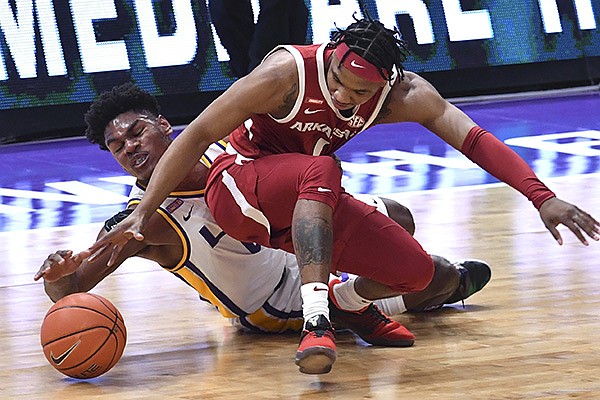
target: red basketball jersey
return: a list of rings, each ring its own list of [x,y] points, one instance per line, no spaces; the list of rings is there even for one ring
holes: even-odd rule
[[[241,155],[253,159],[272,154],[285,153],[302,153],[312,155],[328,155],[333,153],[349,140],[372,124],[379,112],[392,86],[387,84],[365,103],[354,108],[351,116],[345,117],[334,107],[326,82],[326,58],[331,56],[332,50],[326,48],[326,44],[320,45],[294,46],[287,45],[277,47],[274,51],[283,48],[294,56],[299,78],[299,92],[291,112],[283,118],[277,119],[267,114],[256,114],[233,132],[230,137],[231,144]]]

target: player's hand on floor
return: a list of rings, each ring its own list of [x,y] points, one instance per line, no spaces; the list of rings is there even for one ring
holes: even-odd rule
[[[50,254],[34,276],[35,282],[41,278],[49,282],[53,282],[73,273],[78,269],[84,259],[79,254],[74,256],[72,250],[59,250],[54,253]]]
[[[585,245],[589,245],[583,233],[587,234],[592,239],[598,241],[600,233],[600,223],[588,213],[580,209],[574,205],[557,198],[551,198],[543,203],[539,210],[541,219],[546,227],[551,233],[558,243],[562,245],[563,241],[559,232],[556,228],[560,223],[569,228],[578,239]]]
[[[107,265],[112,266],[116,261],[118,256],[126,244],[132,239],[143,241],[145,236],[141,233],[144,226],[143,218],[136,213],[136,209],[122,221],[117,224],[112,230],[100,238],[91,246],[86,251],[79,253],[84,257],[90,257],[86,260],[93,262],[99,257],[109,251],[111,255]]]

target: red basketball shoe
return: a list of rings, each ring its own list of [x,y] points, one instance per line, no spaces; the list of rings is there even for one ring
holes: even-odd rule
[[[300,372],[308,374],[322,374],[330,372],[336,359],[336,349],[334,329],[331,324],[324,315],[318,315],[306,321],[304,329],[301,336],[299,347],[296,354],[295,362],[300,368]]]
[[[351,330],[366,342],[373,345],[395,347],[408,347],[413,345],[415,337],[409,330],[399,323],[386,316],[376,305],[372,303],[362,310],[355,312],[343,310],[339,307],[334,296],[333,286],[341,282],[335,278],[329,283],[330,309],[330,314],[331,320],[338,328],[343,327]]]

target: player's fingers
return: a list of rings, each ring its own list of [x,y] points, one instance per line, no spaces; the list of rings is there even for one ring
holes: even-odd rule
[[[93,262],[99,257],[105,253],[109,248],[111,243],[107,243],[100,247],[95,246],[95,244],[91,246],[88,250],[86,250],[90,255],[87,259],[88,262]]]
[[[77,263],[80,263],[85,259],[91,256],[93,254],[88,250],[87,249],[78,253],[72,257],[72,260]]]
[[[100,251],[105,248],[110,242],[108,235],[104,237],[99,239],[87,249],[91,254],[98,253],[96,252]]]
[[[142,233],[138,230],[129,229],[125,231],[124,230],[124,235],[127,240],[135,239],[135,240],[139,241],[143,241],[144,239],[144,237]]]
[[[109,267],[114,265],[120,253],[124,246],[119,244],[118,244],[114,246],[112,250],[111,256],[107,264]]]
[[[55,259],[50,256],[43,262],[43,263],[40,269],[44,269],[48,268],[62,259],[61,257]]]
[[[133,234],[133,238],[137,240],[138,241],[143,241],[144,239],[144,235],[139,232],[134,232]]]
[[[49,265],[60,262],[61,260],[65,260],[64,259],[63,255],[59,254],[59,252],[57,252],[49,255],[48,256],[44,263],[48,263],[48,265]]]
[[[60,264],[63,260],[64,262],[64,258],[58,254],[57,255],[58,252],[49,255],[37,272],[34,277],[34,280],[38,280],[54,266]]]
[[[555,225],[546,225],[547,228],[550,232],[559,245],[562,245],[563,243],[562,238],[558,230],[557,230]]]
[[[600,225],[600,222],[598,221],[591,215],[587,212],[578,208],[577,209],[578,213],[582,215],[582,216],[590,221],[591,221],[592,224],[597,226]]]
[[[564,221],[564,225],[568,227],[571,232],[578,238],[580,242],[587,246],[589,245],[589,244],[579,228],[577,223],[572,220],[570,220],[565,222]]]
[[[49,269],[50,268],[46,268],[42,267],[33,277],[34,281],[37,281],[44,276],[44,275]]]
[[[128,240],[126,232],[119,228],[118,224],[113,230],[97,240],[94,244],[91,245],[88,249],[92,253],[96,253],[96,252],[122,240]]]
[[[584,230],[587,235],[594,240],[598,241],[600,239],[598,235],[600,234],[600,224],[590,215],[582,211],[581,214],[574,217],[573,220],[580,228]]]

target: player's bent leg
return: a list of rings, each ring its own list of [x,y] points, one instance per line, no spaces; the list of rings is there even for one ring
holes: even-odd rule
[[[445,304],[451,304],[466,299],[483,288],[489,282],[491,275],[491,270],[488,264],[479,260],[469,260],[451,264],[447,259],[437,256],[432,256],[435,267],[434,277],[426,289],[422,292],[410,293],[406,295],[383,299],[377,301],[380,308],[389,315],[397,315],[406,311],[417,312],[439,309]],[[371,195],[352,195],[367,204],[374,206],[381,212],[387,215],[407,230],[410,234],[414,236],[415,226],[414,219],[409,209],[396,201]]]
[[[372,300],[423,290],[431,281],[434,271],[433,261],[416,240],[399,224],[355,199],[340,195],[334,217],[334,231],[339,235],[336,240],[343,243],[343,247],[334,249],[335,268],[340,271],[348,272],[359,276],[353,281],[347,281],[342,283],[332,282],[330,292],[334,293],[333,302],[335,306],[331,312],[333,325],[339,324],[352,330],[367,342],[378,345],[393,346],[411,346],[414,342],[414,337],[405,327],[389,318],[374,305],[368,303],[368,307],[361,309],[351,301],[356,295],[366,300]],[[336,300],[336,293],[341,296]],[[354,228],[351,232],[348,227]]]
[[[276,155],[260,158],[242,167],[231,166],[228,170],[238,178],[242,178],[243,173],[242,169],[246,170],[245,189],[247,202],[253,204],[252,194],[255,194],[255,203],[266,218],[270,229],[270,246],[290,251],[311,248],[312,241],[317,240],[321,243],[327,243],[326,237],[316,240],[314,235],[322,230],[316,229],[308,235],[300,234],[305,230],[297,229],[298,220],[322,223],[330,218],[341,189],[341,173],[334,160],[329,157],[315,157],[298,154],[284,156]],[[323,292],[312,291],[314,284],[306,293],[301,288],[303,315],[305,322],[296,356],[296,362],[301,372],[309,374],[320,374],[329,372],[336,358],[335,334],[330,322],[327,300],[327,286]],[[330,268],[330,261],[326,259],[323,266],[315,265],[306,265],[297,253],[298,262],[303,288],[314,282],[327,282]],[[324,254],[331,254],[331,248],[324,248]],[[297,232],[292,239],[291,231]],[[249,186],[247,182],[256,182]],[[331,247],[331,236],[329,242]],[[310,244],[305,243],[307,239]]]
[[[341,193],[334,214],[333,227],[335,234],[332,266],[337,270],[357,275],[356,290],[365,299],[375,299],[388,297],[410,292],[421,291],[427,287],[434,275],[434,265],[431,257],[414,238],[400,225],[388,217],[349,195]]]

